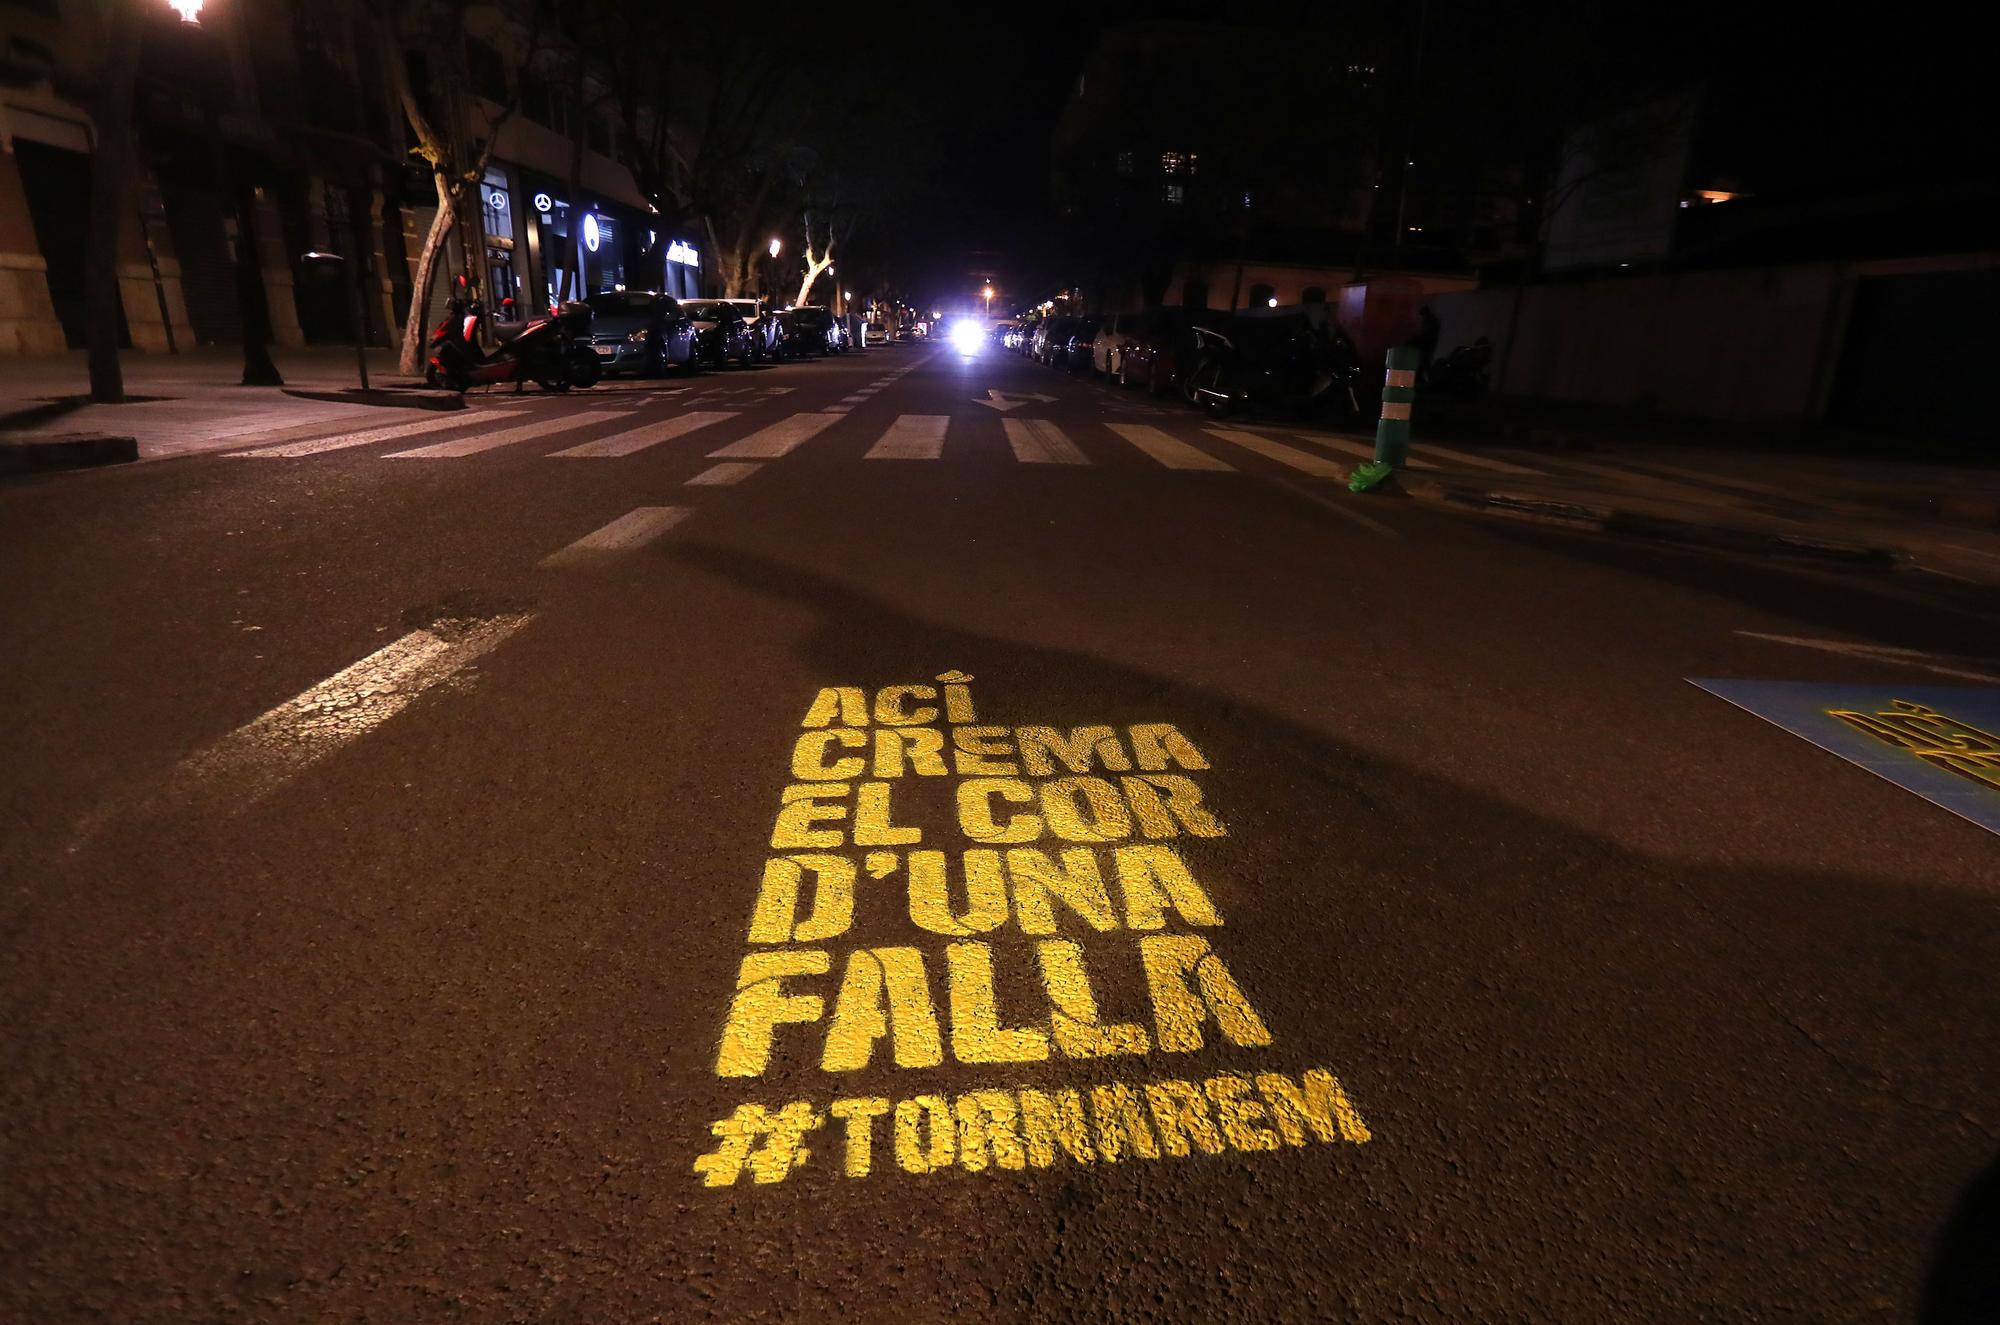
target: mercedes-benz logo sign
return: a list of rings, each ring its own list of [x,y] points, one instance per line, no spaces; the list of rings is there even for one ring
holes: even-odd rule
[[[543,213],[551,212],[553,205],[553,199],[545,192],[539,192],[534,195],[533,203],[537,210]]]
[[[599,249],[601,237],[598,221],[595,215],[591,213],[586,213],[583,223],[583,236],[586,247],[593,252]]]

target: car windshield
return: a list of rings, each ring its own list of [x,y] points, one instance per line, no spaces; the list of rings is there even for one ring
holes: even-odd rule
[[[824,326],[830,324],[831,318],[826,309],[814,307],[802,307],[794,310],[795,319],[803,325]]]
[[[722,302],[695,302],[682,305],[682,309],[692,318],[707,320],[720,320],[737,315],[735,306]]]

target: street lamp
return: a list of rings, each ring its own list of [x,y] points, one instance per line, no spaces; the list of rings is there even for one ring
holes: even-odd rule
[[[774,259],[780,255],[782,245],[779,238],[774,237],[770,241],[768,247],[769,255]]]
[[[166,0],[168,7],[172,9],[184,23],[199,25],[204,0]]]
[[[990,320],[991,302],[994,296],[995,292],[990,284],[983,288],[982,294],[985,302],[985,310],[988,320]]]

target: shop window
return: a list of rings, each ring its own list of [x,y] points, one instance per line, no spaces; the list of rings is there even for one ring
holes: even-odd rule
[[[1163,199],[1168,205],[1177,206],[1182,205],[1185,201],[1186,189],[1182,184],[1169,182],[1163,186]]]
[[[497,170],[488,170],[481,183],[482,224],[484,233],[489,239],[500,238],[511,240],[514,234],[510,193],[506,176]]]
[[[1186,156],[1179,152],[1168,151],[1161,154],[1161,167],[1163,174],[1174,175],[1181,172],[1186,162]]]

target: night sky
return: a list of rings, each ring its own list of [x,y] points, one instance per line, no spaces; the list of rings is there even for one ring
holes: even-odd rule
[[[1379,39],[1393,68],[1407,69],[1419,13],[1427,20],[1417,139],[1426,156],[1496,161],[1528,152],[1543,170],[1553,158],[1552,127],[1661,93],[1699,86],[1705,94],[1696,169],[1769,199],[1865,194],[1907,197],[1994,186],[1993,155],[1984,140],[1992,105],[1986,53],[1949,5],[1901,15],[1824,6],[1694,3],[1647,9],[1597,4],[1510,4],[1357,0],[1344,4],[1245,3],[1228,6],[1229,20],[1269,30],[1275,42]],[[858,68],[883,67],[898,100],[885,147],[902,172],[892,216],[876,219],[873,241],[857,232],[854,253],[890,265],[900,285],[927,299],[944,299],[988,269],[1006,284],[1032,284],[1052,238],[1047,204],[1050,133],[1089,47],[1104,24],[1153,18],[1214,19],[1214,5],[1171,4],[1110,9],[1092,6],[864,7],[835,19]]]

